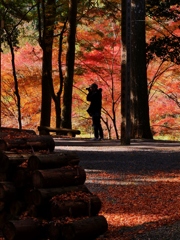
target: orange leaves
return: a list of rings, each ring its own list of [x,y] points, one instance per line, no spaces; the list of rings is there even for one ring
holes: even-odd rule
[[[153,175],[135,175],[131,174],[124,176],[113,175],[106,172],[104,175],[104,185],[103,182],[103,174],[100,173],[101,180],[99,189],[103,189],[96,193],[102,201],[102,208],[101,213],[104,215],[108,222],[109,230],[106,235],[109,239],[131,239],[134,235],[165,224],[171,223],[180,219],[180,173],[168,173],[166,174],[161,172]],[[87,176],[88,181],[94,178],[92,174],[88,173]],[[108,186],[108,182],[114,183]],[[97,179],[94,182],[95,185]]]
[[[52,201],[53,203],[58,205],[59,201],[62,205],[62,201],[81,201],[86,202],[88,203],[90,199],[90,195],[91,197],[92,195],[91,193],[87,193],[80,191],[76,192],[71,192],[65,193],[61,195],[54,196],[52,199]]]

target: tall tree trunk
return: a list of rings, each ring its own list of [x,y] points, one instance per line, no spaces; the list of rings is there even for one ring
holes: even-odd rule
[[[19,92],[18,81],[16,73],[15,61],[15,57],[13,45],[11,38],[11,33],[10,35],[6,29],[5,28],[7,36],[7,41],[10,48],[12,60],[11,58],[12,66],[12,68],[14,80],[15,90],[14,92],[16,96],[17,100],[17,105],[18,117],[19,129],[22,129],[21,114],[21,100]]]
[[[55,104],[56,120],[56,128],[60,128],[61,124],[61,98],[63,90],[64,80],[63,72],[62,67],[62,61],[63,43],[63,39],[66,28],[67,20],[66,20],[59,36],[59,45],[58,60],[59,78],[59,89],[56,95],[55,92],[53,92],[52,97]]]
[[[76,22],[77,10],[78,0],[70,0],[69,3],[69,27],[68,44],[68,48],[66,58],[66,75],[64,81],[64,91],[63,100],[62,119],[62,127],[67,128],[72,128],[72,122],[71,118],[72,110],[72,92],[73,86],[74,66],[75,56],[76,28]]]
[[[43,52],[42,74],[42,93],[41,112],[41,116],[40,125],[43,126],[50,126],[51,112],[51,98],[53,90],[52,71],[52,47],[53,43],[54,27],[56,13],[55,0],[48,0],[46,4],[44,0],[43,0],[41,4],[41,10],[40,8],[40,4],[38,9],[39,21],[39,34],[40,44],[42,48]],[[43,29],[42,36],[41,38],[41,29]],[[40,25],[42,24],[43,26]]]
[[[121,67],[121,119],[121,144],[124,145],[129,145],[130,143],[130,87],[131,67],[131,16],[131,0],[125,0],[127,1],[122,1],[122,20],[121,24],[122,46],[122,53],[121,58],[122,56]]]
[[[147,83],[146,60],[146,50],[145,27],[145,0],[140,1],[138,0],[132,0],[132,16],[131,14],[132,20],[131,31],[132,33],[131,38],[131,64],[132,62],[131,77],[131,138],[141,138],[152,139],[152,135],[150,127],[149,116],[148,94]]]

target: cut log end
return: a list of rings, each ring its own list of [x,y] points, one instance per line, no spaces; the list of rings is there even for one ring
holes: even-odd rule
[[[2,139],[0,139],[0,150],[2,151],[6,151],[8,148],[6,141]]]
[[[10,221],[6,223],[5,224],[2,231],[4,236],[6,240],[26,240],[24,239],[30,240],[41,239],[39,238],[40,234],[40,226],[39,221],[36,221],[31,218],[26,218],[28,219],[14,220]]]
[[[91,193],[86,193],[81,191],[77,192],[71,192],[60,195],[54,196],[51,201],[51,213],[52,217],[57,217],[62,216],[66,217],[67,216],[77,218],[77,217],[86,216],[97,216],[101,208],[101,201],[98,196],[96,196]]]
[[[0,150],[5,151],[11,150],[14,149],[32,149],[35,151],[46,150],[50,152],[53,152],[55,148],[55,143],[52,137],[50,136],[44,136],[32,135],[31,137],[27,138],[20,138],[4,139],[0,139]]]
[[[0,152],[0,172],[4,172],[7,171],[7,170],[9,166],[9,159],[6,154],[5,155],[3,151],[1,151]],[[4,148],[3,146],[1,149],[1,144],[2,142],[0,139],[0,150],[2,150],[2,148]]]
[[[42,188],[44,185],[43,176],[41,172],[39,171],[35,171],[33,174],[32,180],[33,182],[34,187],[37,188]]]
[[[98,238],[101,235],[105,233],[108,229],[108,225],[106,220],[105,217],[100,215],[100,216],[82,218],[80,219],[71,219],[72,221],[62,223],[59,221],[51,222],[50,226],[49,227],[49,231],[50,239],[56,239],[77,240],[86,240],[84,239],[90,240]]]
[[[32,177],[33,185],[36,188],[47,188],[67,186],[74,185],[83,185],[86,179],[86,175],[85,171],[82,167],[76,166],[68,166],[66,167],[58,168],[54,169],[40,170],[38,170],[34,172]]]
[[[51,154],[47,154],[35,155],[30,156],[28,160],[28,168],[32,171],[34,171],[40,169],[48,169],[57,168],[69,165],[77,165],[79,164],[79,160],[77,156],[77,155],[69,153],[70,154],[60,153],[56,154],[52,153]]]
[[[96,216],[94,217],[89,218],[78,220],[80,221],[75,221],[71,223],[63,225],[62,230],[62,236],[67,240],[78,240],[91,239],[95,239],[106,232],[108,228],[108,225],[106,219],[105,220],[104,216]]]

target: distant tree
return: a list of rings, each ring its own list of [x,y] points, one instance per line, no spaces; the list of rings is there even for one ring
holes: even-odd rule
[[[62,96],[64,85],[64,79],[65,77],[63,73],[63,57],[65,50],[63,47],[63,42],[64,36],[66,32],[67,28],[67,19],[65,19],[62,27],[59,34],[58,35],[58,55],[57,59],[58,63],[59,81],[59,85],[58,90],[55,94],[55,92],[54,90],[52,94],[52,98],[53,100],[55,105],[56,119],[56,127],[59,128],[61,127],[62,117],[61,119],[62,109]]]
[[[16,71],[15,58],[14,48],[17,46],[15,45],[14,44],[13,38],[14,30],[17,31],[16,27],[11,33],[8,28],[8,26],[7,28],[5,24],[4,30],[5,28],[7,42],[10,48],[11,54],[11,58],[13,75],[14,79],[14,87],[15,89],[14,94],[16,95],[17,101],[18,120],[19,125],[19,129],[22,129],[21,114],[21,100],[19,90],[18,84],[18,80]]]
[[[120,70],[120,54],[121,50],[120,39],[120,23],[112,18],[104,17],[101,12],[98,16],[98,11],[94,12],[95,16],[95,21],[89,22],[88,26],[83,29],[79,26],[77,33],[77,41],[78,47],[76,65],[76,76],[74,85],[78,91],[76,90],[74,98],[83,101],[83,97],[81,93],[87,94],[86,88],[95,81],[101,89],[102,87],[102,121],[104,130],[106,137],[111,138],[115,138],[119,139],[120,135],[120,97],[121,99],[120,87],[121,83],[119,78]],[[86,114],[87,104],[88,104],[86,100],[81,104],[81,109],[84,110],[79,117],[85,121],[89,120],[85,118]],[[82,121],[80,125],[83,125]]]
[[[29,18],[28,15],[33,6],[29,6],[24,9],[24,2],[19,1],[18,6],[17,3],[12,2],[8,4],[4,1],[0,0],[0,6],[1,22],[2,20],[4,24],[1,34],[1,40],[3,39],[4,42],[9,46],[11,54],[12,71],[14,80],[14,93],[16,96],[16,103],[18,115],[18,122],[20,130],[22,128],[21,115],[21,101],[18,84],[18,80],[15,61],[15,49],[19,47],[19,43],[18,39],[20,31],[18,26],[22,26],[23,21],[28,21]],[[19,7],[20,6],[23,8],[19,9]]]
[[[179,100],[179,68],[180,60],[179,56],[180,46],[180,29],[179,31],[180,18],[179,1],[175,0],[165,1],[147,1],[146,7],[147,21],[147,30],[148,40],[146,49],[147,57],[147,66],[149,82],[149,101],[151,113],[151,125],[155,134],[159,136],[166,136],[170,137],[170,135],[179,137],[179,132],[178,128],[179,124],[179,114],[178,114],[180,105]],[[156,101],[156,105],[152,104]]]
[[[147,15],[152,21],[147,22],[149,30],[155,29],[156,31],[149,41],[147,45],[147,64],[151,61],[155,55],[160,58],[164,61],[168,61],[173,62],[179,65],[180,63],[180,59],[179,55],[180,49],[180,37],[178,33],[179,31],[180,20],[180,16],[179,1],[177,0],[161,1],[163,0],[155,1],[150,1],[148,0],[146,5]]]

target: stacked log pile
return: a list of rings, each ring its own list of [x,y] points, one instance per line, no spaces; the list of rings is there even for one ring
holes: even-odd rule
[[[52,137],[50,136],[44,136],[36,135],[36,133],[32,130],[21,129],[11,128],[0,127],[0,150],[4,151],[17,150],[23,150],[40,151],[46,151],[53,152],[55,147],[55,143]]]
[[[40,152],[28,152],[18,151],[0,151],[0,230],[2,230],[4,238],[7,240],[35,239],[42,240],[50,239],[51,240],[61,239],[68,240],[94,239],[105,232],[108,228],[106,219],[99,213],[101,209],[101,200],[95,195],[93,195],[85,185],[86,175],[85,171],[79,164],[79,159],[76,154],[70,152],[56,153],[47,149],[47,145],[44,145],[44,151],[41,146]]]

